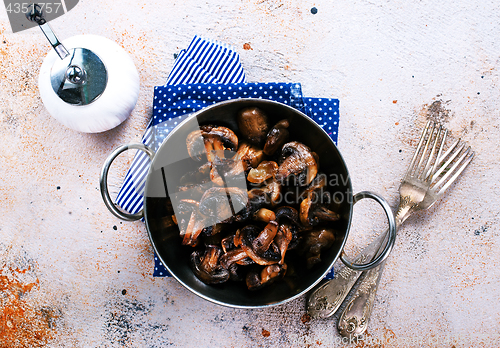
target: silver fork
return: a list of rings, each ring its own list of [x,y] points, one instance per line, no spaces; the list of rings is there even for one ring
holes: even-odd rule
[[[443,153],[444,146],[448,131],[441,126],[429,121],[423,131],[412,160],[400,186],[400,201],[395,218],[397,229],[411,215],[420,210],[428,209],[443,195],[445,191],[458,177],[471,161],[474,155],[473,151],[458,139],[450,148]],[[340,317],[338,326],[340,334],[344,336],[358,336],[363,334],[366,330],[373,306],[374,300],[385,262],[368,271],[358,287],[353,297],[347,305]],[[336,312],[362,272],[354,271],[346,266],[337,272],[336,278],[325,283],[311,294],[308,301],[308,310],[311,317],[327,318]],[[354,262],[363,262],[378,253],[381,247],[387,242],[387,233],[381,235],[364,249]]]

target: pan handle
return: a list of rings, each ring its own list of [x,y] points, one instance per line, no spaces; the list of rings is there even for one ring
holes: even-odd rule
[[[346,259],[344,251],[341,252],[340,259],[345,265],[350,268],[357,271],[366,271],[377,266],[387,258],[391,251],[394,245],[396,237],[396,224],[394,215],[390,206],[384,198],[372,192],[366,191],[362,191],[353,196],[353,204],[364,198],[370,198],[375,200],[381,205],[385,212],[389,223],[388,236],[388,240],[383,250],[378,256],[374,255],[373,259],[367,263],[363,264],[357,263],[352,263]],[[366,255],[362,259],[366,259]],[[379,248],[380,251],[382,245]]]
[[[102,197],[105,204],[112,214],[121,219],[127,221],[133,221],[141,219],[143,216],[143,210],[133,214],[121,211],[116,204],[112,200],[109,194],[107,183],[108,172],[111,165],[115,158],[123,152],[129,149],[135,149],[144,151],[148,156],[153,161],[154,153],[151,148],[141,143],[132,143],[123,145],[115,149],[108,157],[105,161],[101,171],[100,178],[100,188]]]

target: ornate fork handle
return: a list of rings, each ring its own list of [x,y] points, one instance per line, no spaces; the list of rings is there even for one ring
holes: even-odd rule
[[[345,266],[336,273],[335,278],[325,283],[311,293],[308,300],[308,312],[312,317],[323,318],[331,317],[339,308],[356,282],[363,272],[353,270]],[[380,235],[361,251],[360,255],[355,260],[356,263],[365,262],[369,259],[375,257],[380,251],[383,246],[387,243],[388,235],[387,231]],[[400,202],[397,213],[395,218],[396,222],[397,229],[402,223],[412,212],[415,207],[410,200],[403,197]],[[378,270],[380,266],[369,271],[372,275],[377,274],[382,275]],[[371,281],[366,276],[365,282]]]
[[[338,309],[360,276],[363,272],[354,270],[345,266],[336,273],[336,275],[334,279],[328,281],[312,292],[308,300],[308,312],[313,317],[322,318],[326,318],[334,314]],[[360,255],[355,259],[355,263],[363,263],[375,256],[387,242],[388,234],[387,232],[379,236],[361,251]]]
[[[361,280],[357,289],[351,300],[350,300],[339,318],[338,328],[341,335],[347,337],[353,337],[361,336],[366,331],[373,307],[379,283],[384,270],[385,261],[378,266],[366,272],[365,277]],[[411,197],[401,197],[396,216],[396,227],[399,228],[402,224],[412,213],[418,209],[418,205],[412,202]]]

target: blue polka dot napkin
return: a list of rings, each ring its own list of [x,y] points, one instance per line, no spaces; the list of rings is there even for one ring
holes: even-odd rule
[[[191,113],[221,101],[242,98],[259,98],[277,101],[300,110],[318,123],[337,144],[339,117],[339,99],[328,98],[303,97],[301,83],[245,83],[245,75],[240,63],[238,54],[228,45],[215,41],[202,39],[195,36],[188,49],[180,52],[166,85],[154,87],[153,116],[141,141],[156,151],[170,132]],[[125,210],[134,213],[141,211],[143,204],[143,194],[149,163],[147,156],[141,152],[136,155],[123,183],[116,202]],[[171,276],[155,254],[154,277]],[[325,278],[333,279],[333,268]]]

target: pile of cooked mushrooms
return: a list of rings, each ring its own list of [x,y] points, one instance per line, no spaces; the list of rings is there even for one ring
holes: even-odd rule
[[[205,125],[189,134],[186,141],[189,156],[197,163],[196,170],[183,174],[179,181],[178,193],[190,193],[177,201],[168,203],[174,205],[175,214],[168,216],[168,220],[178,226],[183,245],[193,247],[190,262],[194,274],[206,284],[220,284],[229,280],[244,281],[250,290],[256,290],[284,276],[292,258],[294,263],[300,262],[309,269],[321,261],[321,252],[331,247],[336,238],[332,222],[340,219],[332,204],[326,176],[318,172],[319,157],[305,145],[289,138],[289,120],[285,119],[272,125],[264,112],[257,107],[249,107],[239,111],[237,115],[238,133],[226,127],[214,125]]]

